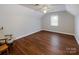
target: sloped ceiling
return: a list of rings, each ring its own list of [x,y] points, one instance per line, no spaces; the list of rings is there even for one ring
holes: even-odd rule
[[[52,12],[61,11],[67,10],[65,9],[65,5],[63,4],[35,4],[37,5],[33,4],[23,4],[21,5],[35,10],[41,12],[43,12],[43,10],[42,10],[44,6],[47,6],[48,8],[48,12]]]
[[[64,5],[66,6],[66,10],[72,14],[76,16],[77,15],[79,15],[79,4],[66,4],[68,5]]]
[[[52,12],[63,11],[67,11],[73,15],[76,15],[74,16],[79,15],[79,4],[21,4],[22,6],[30,8],[36,11],[40,12],[44,13],[43,12],[42,8],[45,6],[48,6],[48,11],[46,12]]]

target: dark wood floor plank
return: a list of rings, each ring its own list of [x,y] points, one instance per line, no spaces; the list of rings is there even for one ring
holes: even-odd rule
[[[15,41],[13,47],[13,48],[14,49],[10,50],[14,52],[9,54],[20,55],[64,55],[68,54],[72,55],[72,54],[76,55],[77,54],[78,56],[79,52],[79,48],[77,43],[74,37],[70,35],[68,35],[57,33],[45,31],[42,31],[38,32],[34,34],[24,37]]]

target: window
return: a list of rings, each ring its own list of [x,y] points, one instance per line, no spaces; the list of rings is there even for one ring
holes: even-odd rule
[[[58,26],[58,15],[54,15],[52,17],[51,15],[50,23],[51,21],[51,26]]]

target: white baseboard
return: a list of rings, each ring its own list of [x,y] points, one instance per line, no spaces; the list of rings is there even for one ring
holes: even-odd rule
[[[79,45],[79,41],[76,35],[74,36],[78,45]]]
[[[56,32],[59,33],[70,35],[74,36],[74,34],[70,33],[60,32]]]
[[[27,34],[22,35],[18,37],[16,37],[16,40],[24,37],[28,36],[37,32],[41,31],[42,30],[37,30],[39,31],[35,31]]]
[[[63,32],[56,31],[46,30],[47,31],[59,33],[64,34],[75,36],[75,34]],[[45,29],[44,28],[44,30],[45,30]]]
[[[41,31],[42,30],[37,30],[39,31],[35,31],[27,34],[22,35],[18,37],[16,37],[16,40],[21,38],[24,37],[28,36],[34,33]],[[45,30],[47,31],[60,33],[70,35],[76,36],[75,35],[70,33],[60,32],[55,31]]]

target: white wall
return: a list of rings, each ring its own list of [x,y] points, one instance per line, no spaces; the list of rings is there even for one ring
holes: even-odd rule
[[[79,4],[67,4],[66,7],[67,11],[68,11],[75,16],[75,37],[78,44],[79,44]]]
[[[31,9],[18,5],[7,5],[3,4],[5,5],[0,5],[0,26],[3,26],[4,28],[4,33],[7,34],[12,34],[16,36],[14,37],[20,38],[21,36],[28,35],[30,34],[41,30],[40,19],[40,18],[42,14],[39,13]]]
[[[75,19],[75,37],[79,45],[79,16],[76,16]]]
[[[49,13],[43,16],[42,21],[42,29],[44,30],[56,32],[67,34],[73,35],[74,33],[74,16],[69,13],[65,11],[61,11],[63,12],[57,12]],[[59,26],[55,27],[56,26],[50,26],[50,17],[53,15],[58,15],[59,19]]]

